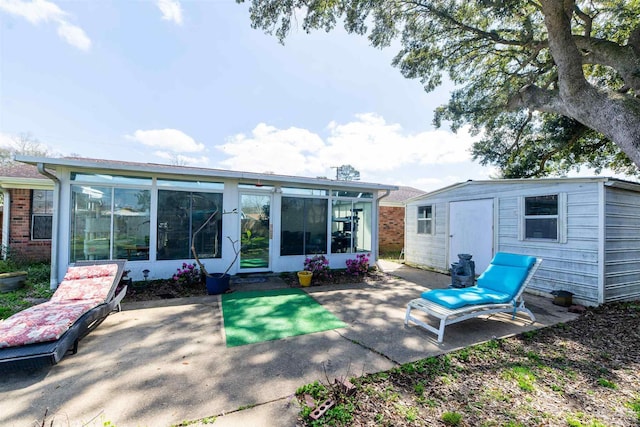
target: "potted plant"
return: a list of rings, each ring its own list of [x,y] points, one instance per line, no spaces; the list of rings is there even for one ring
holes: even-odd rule
[[[324,281],[331,278],[329,263],[329,260],[323,255],[316,255],[311,258],[307,257],[304,262],[304,270],[297,273],[299,281],[301,286],[305,287],[310,285],[312,278],[316,278],[317,280]]]
[[[195,237],[219,214],[219,210],[216,208],[207,219],[192,235],[192,239],[191,251],[202,275],[204,276],[208,294],[213,295],[220,294],[228,291],[230,288],[229,284],[230,280],[230,276],[228,273],[238,259],[240,252],[239,248],[237,246],[239,240],[234,240],[229,236],[227,236],[232,245],[234,253],[234,257],[226,269],[222,274],[218,273],[210,274],[199,258],[195,246]],[[237,213],[236,208],[232,211],[228,212],[223,212],[223,214],[230,213]]]

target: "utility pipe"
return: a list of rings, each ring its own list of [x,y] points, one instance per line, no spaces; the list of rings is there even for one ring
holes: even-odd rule
[[[45,169],[44,163],[37,163],[37,169],[39,173],[54,181],[53,204],[52,232],[51,245],[51,262],[50,289],[52,290],[56,289],[58,285],[58,225],[60,214],[59,208],[60,204],[59,200],[60,194],[60,180],[54,175]]]
[[[2,259],[6,260],[8,253],[10,238],[10,220],[11,202],[10,191],[7,189],[3,189],[3,212],[2,235],[2,246],[1,251]]]

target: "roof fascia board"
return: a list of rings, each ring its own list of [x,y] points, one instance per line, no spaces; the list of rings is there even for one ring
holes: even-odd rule
[[[28,178],[8,177],[2,177],[0,180],[0,188],[9,189],[37,189],[48,190],[54,188],[54,183],[47,179]]]
[[[394,186],[354,181],[340,181],[316,178],[288,176],[284,175],[266,174],[215,169],[195,168],[164,165],[158,165],[138,163],[134,164],[105,163],[86,160],[36,157],[17,155],[16,160],[24,163],[33,164],[42,163],[51,168],[62,167],[66,169],[95,171],[115,171],[140,173],[152,175],[171,176],[207,177],[253,181],[259,181],[264,185],[280,183],[286,183],[296,185],[309,185],[325,187],[376,190],[395,190],[399,187]]]

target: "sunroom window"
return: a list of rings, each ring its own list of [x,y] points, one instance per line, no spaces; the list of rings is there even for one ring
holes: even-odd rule
[[[193,243],[200,258],[220,258],[222,242],[222,206],[223,196],[219,193],[210,193],[166,190],[158,190],[157,260],[188,259],[192,258],[191,247]],[[198,234],[195,242],[190,241],[192,234],[207,221],[210,215],[217,213]]]
[[[331,233],[332,231],[331,250],[332,253],[343,253],[364,252],[371,251],[372,243],[372,203],[358,200],[346,200],[334,199],[332,205],[332,216]]]
[[[282,197],[281,220],[281,255],[298,255],[323,254],[327,252],[327,227],[328,205],[327,199],[323,199],[292,197]]]
[[[87,185],[72,185],[71,189],[72,193],[71,261],[86,260],[124,259],[133,260],[149,260],[150,219],[150,190],[117,188]]]

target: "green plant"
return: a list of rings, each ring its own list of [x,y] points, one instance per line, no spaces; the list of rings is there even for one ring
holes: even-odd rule
[[[25,269],[28,273],[26,284],[23,288],[10,292],[0,293],[0,319],[4,319],[37,303],[38,300],[50,298],[52,293],[49,282],[50,280],[50,268],[48,264],[38,263],[20,267]]]
[[[301,395],[308,394],[317,400],[325,398],[328,394],[328,389],[322,384],[318,381],[312,382],[314,383],[304,385],[300,387],[296,390],[296,395]]]
[[[462,415],[456,412],[445,412],[442,416],[441,418],[443,422],[447,425],[452,426],[459,426],[461,423],[462,419]]]
[[[9,272],[18,271],[19,267],[16,262],[15,262],[10,258],[6,258],[8,259],[0,259],[0,273],[5,273]]]
[[[633,410],[636,414],[637,418],[637,421],[640,422],[640,397],[627,403],[627,406]]]
[[[520,389],[524,391],[531,392],[534,390],[533,384],[535,381],[536,376],[527,366],[516,365],[510,369],[505,372],[504,376],[508,379],[515,379]]]
[[[604,378],[599,378],[597,381],[600,386],[612,389],[617,389],[617,385],[611,381],[608,380]]]

